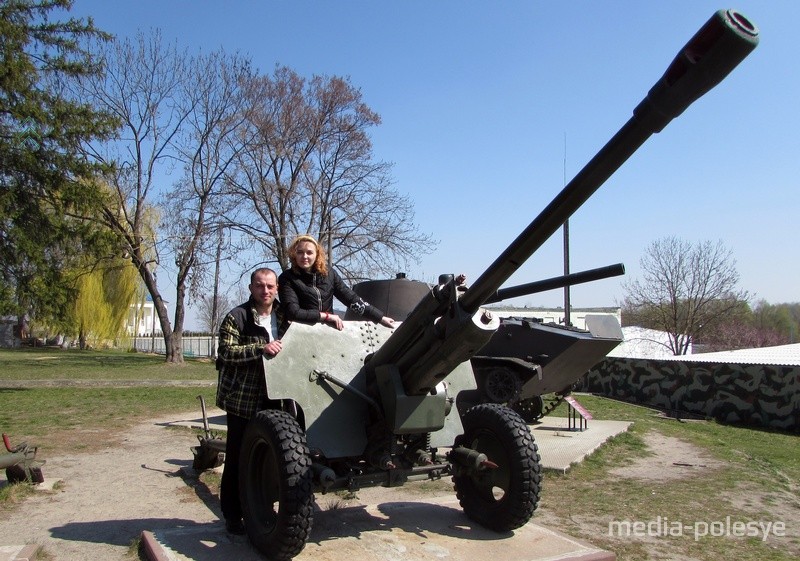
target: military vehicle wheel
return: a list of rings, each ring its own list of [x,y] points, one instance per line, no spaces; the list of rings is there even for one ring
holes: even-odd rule
[[[488,400],[493,403],[506,403],[516,398],[519,394],[521,384],[515,372],[507,368],[497,367],[489,370],[486,375],[484,383],[484,391]]]
[[[461,445],[482,453],[498,466],[477,473],[456,475],[453,479],[460,504],[469,518],[490,529],[501,532],[511,531],[522,526],[528,522],[538,504],[541,480],[541,465],[537,447],[528,427],[519,415],[505,406],[494,404],[480,404],[468,410],[463,416],[464,434],[456,438],[454,446]]]
[[[304,433],[294,417],[285,412],[277,410],[261,411],[249,422],[243,437],[239,474],[240,478],[240,496],[245,527],[251,543],[268,558],[281,561],[290,559],[302,551],[310,533],[312,523],[313,497],[311,461]]]
[[[537,421],[544,416],[544,399],[540,396],[536,396],[515,402],[512,406],[512,409],[520,415],[526,423],[532,423]]]

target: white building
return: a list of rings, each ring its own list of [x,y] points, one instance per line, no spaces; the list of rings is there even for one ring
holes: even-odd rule
[[[139,336],[137,337],[156,335],[162,335],[154,304],[148,293],[144,302],[136,302],[130,306],[128,316],[126,323],[126,333],[130,336]],[[153,330],[155,325],[155,334]]]
[[[669,334],[665,332],[636,326],[629,326],[621,328],[625,340],[606,356],[616,358],[661,359],[672,359],[676,358],[670,348]],[[686,354],[692,355],[692,347],[691,342]]]
[[[542,323],[553,323],[563,325],[565,316],[564,308],[539,308],[500,306],[486,306],[492,313],[502,317],[536,318],[542,321]],[[586,324],[585,319],[587,315],[612,315],[621,325],[621,308],[617,307],[602,307],[598,308],[572,308],[570,312],[570,323],[575,327],[579,329],[586,329]]]

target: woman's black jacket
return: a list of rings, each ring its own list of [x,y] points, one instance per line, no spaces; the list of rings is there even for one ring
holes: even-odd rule
[[[347,286],[335,270],[330,269],[327,275],[321,275],[317,273],[309,273],[291,268],[283,272],[278,278],[279,290],[279,296],[286,319],[310,324],[320,322],[320,312],[333,313],[333,301],[334,297],[347,306],[358,315],[378,324],[384,315],[383,311],[369,304],[359,297],[352,289]]]

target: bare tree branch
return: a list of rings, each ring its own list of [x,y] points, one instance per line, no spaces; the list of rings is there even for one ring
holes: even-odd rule
[[[104,76],[87,78],[78,93],[96,106],[112,114],[124,124],[114,142],[88,145],[85,150],[100,162],[109,165],[114,171],[106,179],[113,192],[101,218],[111,230],[121,235],[125,241],[124,253],[134,264],[153,300],[165,339],[168,360],[182,362],[182,351],[172,346],[172,327],[156,276],[159,252],[152,224],[155,192],[158,188],[156,176],[174,163],[173,141],[193,107],[183,104],[179,93],[186,76],[186,57],[174,44],[164,45],[157,30],[148,35],[139,33],[134,40],[119,41],[102,50],[105,72]]]
[[[705,241],[694,244],[673,237],[669,237],[652,242],[641,259],[642,278],[624,284],[626,296],[623,306],[625,313],[635,317],[643,326],[662,330],[668,333],[670,341],[670,350],[676,355],[687,354],[692,341],[728,318],[748,299],[747,293],[736,288],[739,278],[731,251],[720,242]]]
[[[232,192],[242,203],[237,230],[262,248],[265,260],[284,268],[288,262],[287,248],[292,238],[299,233],[312,233],[328,250],[332,262],[349,281],[393,273],[433,249],[435,242],[428,236],[419,232],[413,221],[413,206],[408,198],[400,195],[390,185],[391,164],[373,161],[368,128],[380,124],[380,118],[361,101],[361,93],[343,78],[318,76],[305,80],[286,67],[278,67],[272,76],[261,76],[252,80],[246,90],[252,106],[246,132],[242,134],[248,144],[240,155],[236,171],[229,179]]]

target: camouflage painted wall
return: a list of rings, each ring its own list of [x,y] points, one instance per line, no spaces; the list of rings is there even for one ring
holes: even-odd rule
[[[699,362],[640,359],[607,358],[583,377],[579,390],[672,410],[693,413],[725,423],[744,424],[800,432],[800,366],[781,366],[738,364],[720,364]]]

